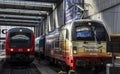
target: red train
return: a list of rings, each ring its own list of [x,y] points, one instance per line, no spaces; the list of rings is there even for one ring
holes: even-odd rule
[[[34,53],[35,43],[35,39],[33,31],[29,29],[25,28],[13,28],[9,30],[8,31],[6,35],[6,61],[9,62],[27,62],[31,63],[33,61],[34,57]]]
[[[83,19],[84,20],[80,19],[82,20],[76,20],[72,22],[62,26],[60,28],[56,29],[55,30],[51,32],[46,35],[45,44],[45,56],[48,57],[51,62],[57,63],[61,63],[63,67],[69,67],[70,70],[75,71],[77,66],[93,66],[107,64],[105,63],[111,62],[111,53],[106,50],[107,41],[109,41],[109,37],[110,38],[106,28],[102,22],[93,20]]]

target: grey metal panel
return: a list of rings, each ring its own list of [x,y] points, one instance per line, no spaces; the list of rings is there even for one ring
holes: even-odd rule
[[[47,22],[43,25],[47,26],[45,27],[46,29],[46,33],[47,35],[50,29],[49,28],[49,18],[47,16],[47,20],[46,18],[43,22]]]
[[[120,17],[120,5],[118,6],[117,6],[108,10],[107,10],[102,13],[107,15],[109,16],[105,16],[102,18],[106,20],[103,21],[106,22],[109,27],[111,30],[112,34],[115,33],[120,33],[120,19],[119,21]]]
[[[102,18],[104,23],[105,21],[105,23],[109,28],[111,32],[111,33],[115,33],[115,31],[114,27],[115,23],[114,18],[115,18],[115,14],[111,12],[115,11],[115,9],[110,9],[112,10],[108,10],[104,12],[102,12]]]
[[[108,27],[112,35],[114,33],[115,34],[116,33],[120,33],[120,5],[117,6],[113,7],[109,9],[102,12],[98,13],[99,14],[101,19]],[[100,20],[98,16],[97,18],[97,14],[96,14],[91,17],[96,17],[97,20]]]
[[[65,22],[64,15],[64,5],[63,4],[65,3],[62,3],[57,9],[57,13],[58,17],[57,15],[58,19],[58,24],[59,26],[64,25],[64,20]]]
[[[53,19],[53,15],[55,14],[51,14],[50,16],[50,20],[51,30],[54,30],[54,27],[55,23],[54,25],[55,20]]]
[[[95,11],[93,14],[101,11],[103,11],[110,8],[120,4],[120,0],[85,0],[85,3],[89,3],[90,5],[90,9],[88,10],[94,9],[98,9],[96,10]],[[87,6],[86,5],[86,7],[87,7]]]
[[[114,13],[116,17],[114,18],[114,22],[116,22],[114,25],[115,33],[120,33],[120,5],[119,5],[115,7],[115,9]]]

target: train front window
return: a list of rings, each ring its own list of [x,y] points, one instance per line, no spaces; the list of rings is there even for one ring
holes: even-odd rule
[[[31,34],[27,33],[19,34],[16,34],[14,33],[10,35],[10,47],[13,48],[18,48],[16,47],[21,48],[31,47]]]
[[[83,22],[85,23],[79,23],[75,24],[75,29],[73,33],[73,40],[77,40],[90,41],[94,41],[92,40],[97,41],[106,41],[108,39],[108,35],[103,25],[99,23],[95,22],[93,22],[90,24],[87,22]]]
[[[90,40],[92,38],[91,35],[92,37],[91,31],[89,27],[81,26],[83,27],[76,27],[76,38],[78,39],[82,39],[82,40],[86,39],[86,38]]]
[[[107,36],[108,38],[107,33],[104,28],[105,27],[100,27],[98,25],[94,31],[93,29],[94,35],[97,41],[106,41],[108,39]]]

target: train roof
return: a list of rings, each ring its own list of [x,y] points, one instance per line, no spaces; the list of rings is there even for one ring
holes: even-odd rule
[[[90,22],[90,21],[102,23],[102,21],[90,19],[82,19],[78,20],[75,20],[70,23],[79,22]]]
[[[108,27],[101,21],[92,19],[82,19],[78,20],[73,20],[72,22],[66,23],[66,27],[68,24],[70,26],[71,23],[71,27],[74,23],[85,22],[95,22],[103,24],[104,27]],[[63,24],[63,26],[64,26],[64,25]],[[62,27],[62,26],[61,25],[61,27]]]
[[[70,29],[70,25],[72,28],[73,23],[82,22],[97,22],[103,24],[104,27],[108,29],[107,25],[105,25],[102,21],[91,19],[81,19],[79,20],[74,20],[71,22],[66,23],[66,25],[62,25],[57,28],[54,30],[48,33],[47,36],[49,34],[53,34],[53,33],[58,31],[59,30],[64,27],[68,27],[68,25]]]
[[[12,28],[8,30],[8,33],[13,32],[23,32],[32,33],[33,31],[27,28]]]

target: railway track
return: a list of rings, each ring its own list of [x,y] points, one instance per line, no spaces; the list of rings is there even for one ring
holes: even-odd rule
[[[65,72],[64,70],[64,73],[63,72],[61,73],[61,68],[60,68],[57,66],[50,65],[47,61],[41,60],[40,62],[36,61],[35,60],[32,64],[28,65],[24,65],[20,66],[22,65],[18,65],[14,64],[16,65],[12,65],[5,63],[7,64],[3,64],[2,71],[1,73],[0,71],[0,74],[68,74],[66,73]],[[80,67],[82,68],[78,68],[76,72],[78,74],[106,74],[105,71],[106,73],[105,68],[101,67],[100,69],[100,67],[96,67],[96,69],[95,70],[91,70],[91,68],[84,68]]]
[[[3,66],[3,70],[1,74],[41,74],[37,69],[35,65],[34,64],[26,65],[21,65],[23,66],[19,65],[12,65],[6,64]]]

